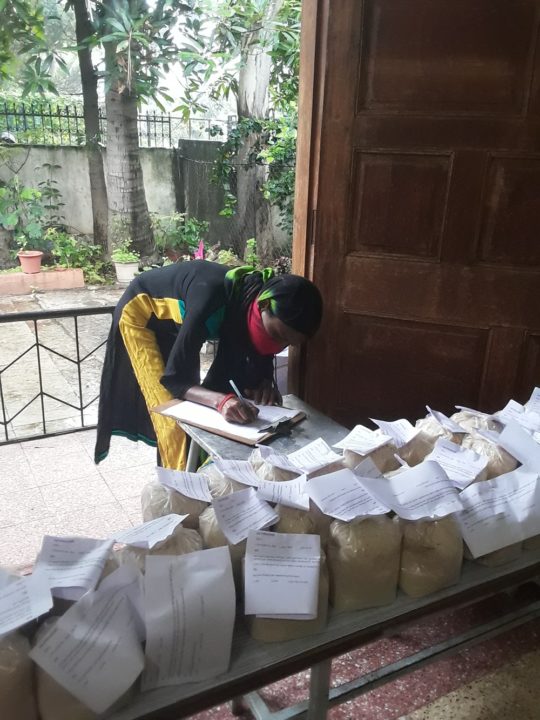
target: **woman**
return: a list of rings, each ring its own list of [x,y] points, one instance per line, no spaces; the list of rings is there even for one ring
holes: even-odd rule
[[[257,410],[252,404],[242,403],[231,391],[229,380],[233,380],[247,398],[259,404],[273,404],[282,402],[273,379],[273,356],[290,344],[298,344],[314,334],[320,323],[322,312],[322,299],[316,287],[306,279],[293,275],[275,276],[270,268],[260,272],[248,267],[230,269],[222,265],[202,260],[195,260],[144,272],[132,281],[115,309],[104,362],[101,385],[95,461],[100,462],[108,453],[111,435],[119,435],[157,445],[160,461],[165,468],[184,469],[186,460],[186,435],[174,420],[148,410],[173,398],[185,399],[215,408],[230,422],[247,423],[256,418]],[[203,342],[210,339],[219,339],[218,354],[201,385],[199,355]]]

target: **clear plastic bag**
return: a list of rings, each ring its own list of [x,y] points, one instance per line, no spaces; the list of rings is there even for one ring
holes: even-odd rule
[[[114,551],[113,554],[119,565],[125,563],[134,562],[143,573],[145,568],[145,557],[155,555],[182,555],[201,550],[203,549],[203,543],[201,535],[195,530],[186,528],[179,524],[175,529],[171,536],[165,540],[157,544],[151,549],[144,549],[126,545]]]
[[[238,588],[241,579],[242,569],[242,561],[245,555],[246,549],[246,540],[234,545],[230,544],[220,528],[217,519],[214,508],[210,505],[201,515],[199,519],[199,531],[201,535],[203,543],[203,547],[206,549],[224,546],[228,546],[231,557],[234,578]]]
[[[491,479],[498,476],[515,470],[518,466],[518,461],[509,454],[506,450],[483,437],[474,433],[473,434],[465,435],[462,442],[462,446],[488,458],[488,463],[485,469],[485,473],[478,477],[475,482],[486,479]]]
[[[343,457],[343,464],[347,467],[353,469],[368,456],[377,467],[382,474],[398,469],[401,466],[395,456],[397,449],[391,442],[365,455],[362,455],[351,450],[344,450]]]
[[[198,517],[208,505],[206,502],[190,498],[175,491],[165,486],[158,482],[151,482],[143,487],[141,494],[141,500],[143,520],[144,522],[168,515],[172,513],[182,515],[189,515],[183,522],[183,527],[194,529],[198,529]]]
[[[38,718],[33,679],[34,666],[29,656],[30,644],[26,637],[16,631],[0,638],[0,720],[37,720]]]
[[[460,579],[463,557],[463,543],[460,530],[453,517],[449,516],[435,520],[401,521],[403,536],[399,585],[406,594],[412,597],[422,597],[457,583]]]
[[[330,537],[327,550],[330,579],[330,603],[337,612],[356,610],[390,604],[396,596],[400,563],[401,531],[399,522],[386,516],[359,518],[351,522],[334,520],[330,527]]]
[[[208,478],[210,492],[213,498],[222,497],[238,491],[246,489],[246,486],[238,482],[224,476],[213,463],[210,463],[204,466],[205,467],[198,472],[203,472]]]
[[[487,430],[494,430],[498,431],[501,429],[501,425],[487,415],[480,415],[463,410],[452,415],[451,419],[470,433],[471,433],[478,429]]]

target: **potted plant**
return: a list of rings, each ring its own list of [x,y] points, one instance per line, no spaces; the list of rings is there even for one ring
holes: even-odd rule
[[[198,249],[205,233],[208,231],[209,223],[192,218],[187,218],[184,213],[174,213],[168,216],[152,215],[152,225],[156,249],[164,256],[173,262],[188,256],[193,256]]]
[[[111,259],[115,267],[116,275],[118,283],[123,284],[127,284],[135,277],[139,270],[140,256],[132,249],[130,241],[124,241],[115,247],[111,254]]]
[[[35,274],[41,272],[41,265],[43,254],[44,254],[42,250],[37,249],[35,240],[32,244],[26,235],[22,233],[15,238],[16,245],[20,248],[16,254],[19,260],[23,274]]]

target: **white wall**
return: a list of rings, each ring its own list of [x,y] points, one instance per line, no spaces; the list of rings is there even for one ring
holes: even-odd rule
[[[92,234],[93,230],[87,156],[84,148],[71,147],[37,146],[28,147],[24,146],[10,147],[3,146],[0,150],[0,179],[7,181],[16,173],[23,184],[34,187],[48,176],[48,170],[42,167],[44,163],[60,165],[59,169],[52,171],[52,177],[58,181],[56,186],[62,195],[61,201],[65,203],[61,210],[67,225],[82,234]],[[169,214],[175,211],[176,206],[173,173],[173,151],[166,149],[144,148],[140,150],[146,196],[150,211],[162,214]]]

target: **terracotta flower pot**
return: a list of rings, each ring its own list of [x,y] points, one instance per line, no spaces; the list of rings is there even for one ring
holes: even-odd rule
[[[35,274],[41,272],[41,264],[43,253],[42,251],[34,250],[28,250],[26,251],[21,251],[17,253],[23,273],[28,274]]]

